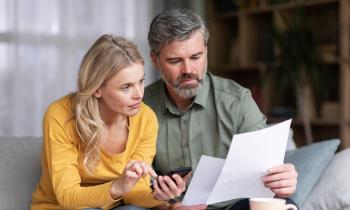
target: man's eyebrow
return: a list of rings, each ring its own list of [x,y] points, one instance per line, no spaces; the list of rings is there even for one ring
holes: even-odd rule
[[[193,56],[197,56],[203,54],[203,52],[201,51],[192,55]]]
[[[181,59],[181,57],[175,57],[177,56],[171,57],[171,56],[165,59],[168,60],[172,60]],[[194,54],[191,55],[191,57],[195,56],[199,56],[199,55],[203,54],[203,51],[199,51],[201,52],[198,52]]]

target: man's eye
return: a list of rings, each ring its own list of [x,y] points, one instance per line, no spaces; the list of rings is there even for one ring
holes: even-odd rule
[[[199,56],[194,56],[193,55],[192,60],[197,60],[201,57]]]
[[[181,61],[179,60],[170,60],[169,63],[174,64],[175,64],[177,63]]]

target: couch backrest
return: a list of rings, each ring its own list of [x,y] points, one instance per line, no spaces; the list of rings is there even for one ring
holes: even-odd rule
[[[0,209],[5,210],[20,210],[29,209],[31,201],[31,195],[35,188],[35,187],[39,180],[41,172],[40,161],[42,138],[28,137],[0,137]]]

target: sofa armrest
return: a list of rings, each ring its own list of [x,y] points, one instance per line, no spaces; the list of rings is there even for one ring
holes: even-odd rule
[[[40,163],[40,156],[41,152],[42,138],[28,137],[0,137],[0,190],[0,209],[4,210],[23,209],[29,209],[31,201],[31,195],[35,187],[39,180],[41,172]]]

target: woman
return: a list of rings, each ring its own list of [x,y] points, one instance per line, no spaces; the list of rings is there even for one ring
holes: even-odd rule
[[[83,58],[80,68],[78,83],[78,91],[62,98],[50,105],[44,117],[43,123],[44,141],[42,155],[42,176],[32,197],[31,210],[44,209],[74,209],[95,208],[110,209],[122,204],[122,202],[148,208],[163,204],[163,200],[169,199],[175,195],[167,195],[161,192],[152,192],[150,188],[150,176],[156,177],[156,174],[150,166],[154,156],[158,127],[156,116],[150,108],[141,102],[144,91],[144,79],[143,60],[134,44],[122,38],[109,35],[103,35],[96,41]]]

